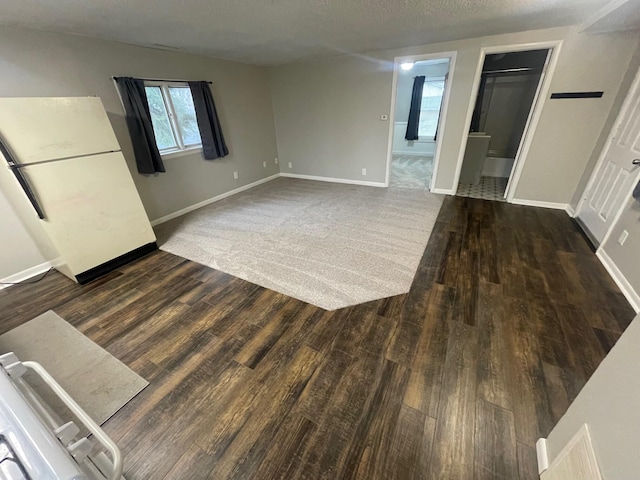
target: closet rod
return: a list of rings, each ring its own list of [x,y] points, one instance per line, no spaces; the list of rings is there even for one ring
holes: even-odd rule
[[[528,67],[524,67],[526,68],[515,68],[498,70],[484,71],[481,73],[484,74],[507,73],[516,73],[532,71],[535,69]]]

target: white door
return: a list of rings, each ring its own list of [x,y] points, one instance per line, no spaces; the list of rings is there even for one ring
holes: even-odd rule
[[[640,179],[640,71],[639,71],[628,95],[605,147],[579,206],[578,217],[597,243],[601,243],[609,229],[615,221],[622,207],[629,198],[634,187]]]

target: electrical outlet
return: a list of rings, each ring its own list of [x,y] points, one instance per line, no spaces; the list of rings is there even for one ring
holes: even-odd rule
[[[291,169],[292,169],[292,162],[288,162],[288,168]]]
[[[275,157],[274,159],[276,166],[279,162],[278,157]]]
[[[263,167],[266,168],[267,168],[267,162],[265,161],[263,161]]]
[[[384,114],[380,116],[380,120],[383,121],[387,121],[388,119],[388,115]]]
[[[629,233],[627,230],[623,230],[618,240],[618,242],[620,246],[624,245],[624,244],[627,239],[629,235]]]
[[[235,179],[237,180],[239,178],[238,173],[239,172],[235,171],[233,173],[234,180]]]
[[[367,175],[367,170],[366,168],[362,168],[362,175],[365,176]]]

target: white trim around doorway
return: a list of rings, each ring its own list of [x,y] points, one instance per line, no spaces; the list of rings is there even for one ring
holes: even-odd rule
[[[397,95],[398,70],[401,63],[408,62],[416,62],[449,58],[449,63],[448,74],[443,99],[443,108],[438,123],[438,136],[435,147],[433,171],[429,188],[430,191],[434,192],[435,180],[437,176],[440,159],[441,146],[449,103],[450,93],[453,80],[457,52],[453,51],[449,52],[445,52],[404,56],[395,57],[394,62],[392,86],[391,106],[389,118],[389,133],[386,170],[385,179],[385,186],[389,186],[390,182],[390,173],[393,154],[393,141]]]
[[[529,151],[537,125],[541,116],[545,101],[548,96],[563,40],[559,40],[519,44],[489,46],[481,47],[472,89],[474,93],[469,103],[464,131],[468,132],[470,127],[481,78],[482,70],[486,55],[493,54],[545,49],[551,50],[546,72],[539,89],[538,93],[534,99],[529,117],[512,169],[506,198],[508,203],[514,203],[515,194]],[[457,191],[468,135],[463,135],[459,151],[452,191]]]

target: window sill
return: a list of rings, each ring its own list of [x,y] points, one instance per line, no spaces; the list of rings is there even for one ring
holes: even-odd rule
[[[169,159],[192,155],[197,152],[202,152],[202,146],[192,147],[187,149],[169,152],[165,153],[161,153],[162,159]]]

